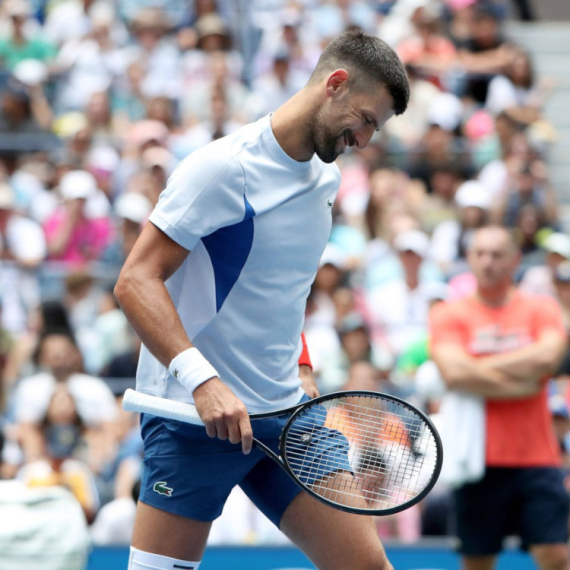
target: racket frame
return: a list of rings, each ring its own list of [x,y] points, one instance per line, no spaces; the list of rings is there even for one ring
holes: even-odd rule
[[[354,514],[381,516],[395,514],[407,509],[416,504],[426,497],[438,480],[443,463],[443,445],[438,432],[433,423],[426,414],[408,402],[398,397],[379,392],[355,390],[349,390],[324,394],[278,413],[258,414],[250,416],[253,420],[262,417],[274,417],[290,413],[291,415],[284,426],[280,436],[280,457],[259,441],[258,444],[271,458],[275,460],[284,468],[287,473],[301,488],[321,502],[337,509]],[[437,454],[433,473],[427,485],[420,493],[404,503],[393,507],[380,509],[362,509],[341,504],[323,497],[301,481],[295,474],[288,460],[286,451],[287,435],[296,418],[307,409],[322,402],[326,402],[339,398],[355,397],[359,396],[391,401],[402,406],[418,416],[425,424],[433,436]]]

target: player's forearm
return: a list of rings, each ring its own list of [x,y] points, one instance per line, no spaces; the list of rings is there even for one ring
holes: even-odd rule
[[[498,372],[502,373],[515,380],[528,380],[533,378],[538,380],[556,370],[563,356],[566,346],[564,339],[556,334],[522,348],[482,358],[481,360],[483,364]]]
[[[139,276],[135,272],[123,271],[118,281],[114,291],[115,296],[130,323],[143,343],[160,362],[168,367],[173,358],[192,346],[178,315],[163,281],[159,278],[150,278]]]
[[[527,397],[536,393],[540,387],[537,381],[529,380],[524,382],[514,380],[506,375],[487,366],[481,361],[458,351],[445,350],[445,353],[439,353],[436,349],[433,356],[443,378],[449,389],[460,391],[493,399],[511,399]]]

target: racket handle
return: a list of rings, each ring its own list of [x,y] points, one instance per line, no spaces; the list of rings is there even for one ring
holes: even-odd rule
[[[191,404],[159,397],[141,393],[129,388],[125,392],[123,397],[122,406],[125,411],[145,413],[173,420],[176,420],[196,425],[203,425],[195,406]]]

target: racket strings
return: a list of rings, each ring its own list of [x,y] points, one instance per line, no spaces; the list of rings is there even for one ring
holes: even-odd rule
[[[436,467],[438,450],[435,437],[422,418],[411,409],[394,401],[372,396],[350,396],[319,403],[304,410],[288,428],[284,453],[289,466],[300,482],[319,495],[337,504],[368,510],[385,510],[401,506],[418,496],[432,480]]]

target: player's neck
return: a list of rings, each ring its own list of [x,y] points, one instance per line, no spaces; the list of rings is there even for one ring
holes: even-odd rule
[[[491,288],[484,288],[478,287],[476,293],[476,298],[485,305],[489,307],[496,308],[506,305],[511,299],[515,291],[515,287],[510,284],[507,286],[502,286]]]
[[[314,110],[307,92],[303,89],[288,100],[275,111],[272,116],[271,125],[275,138],[283,150],[292,158],[300,162],[310,161],[314,154],[314,150],[306,139],[307,127],[310,123]]]

